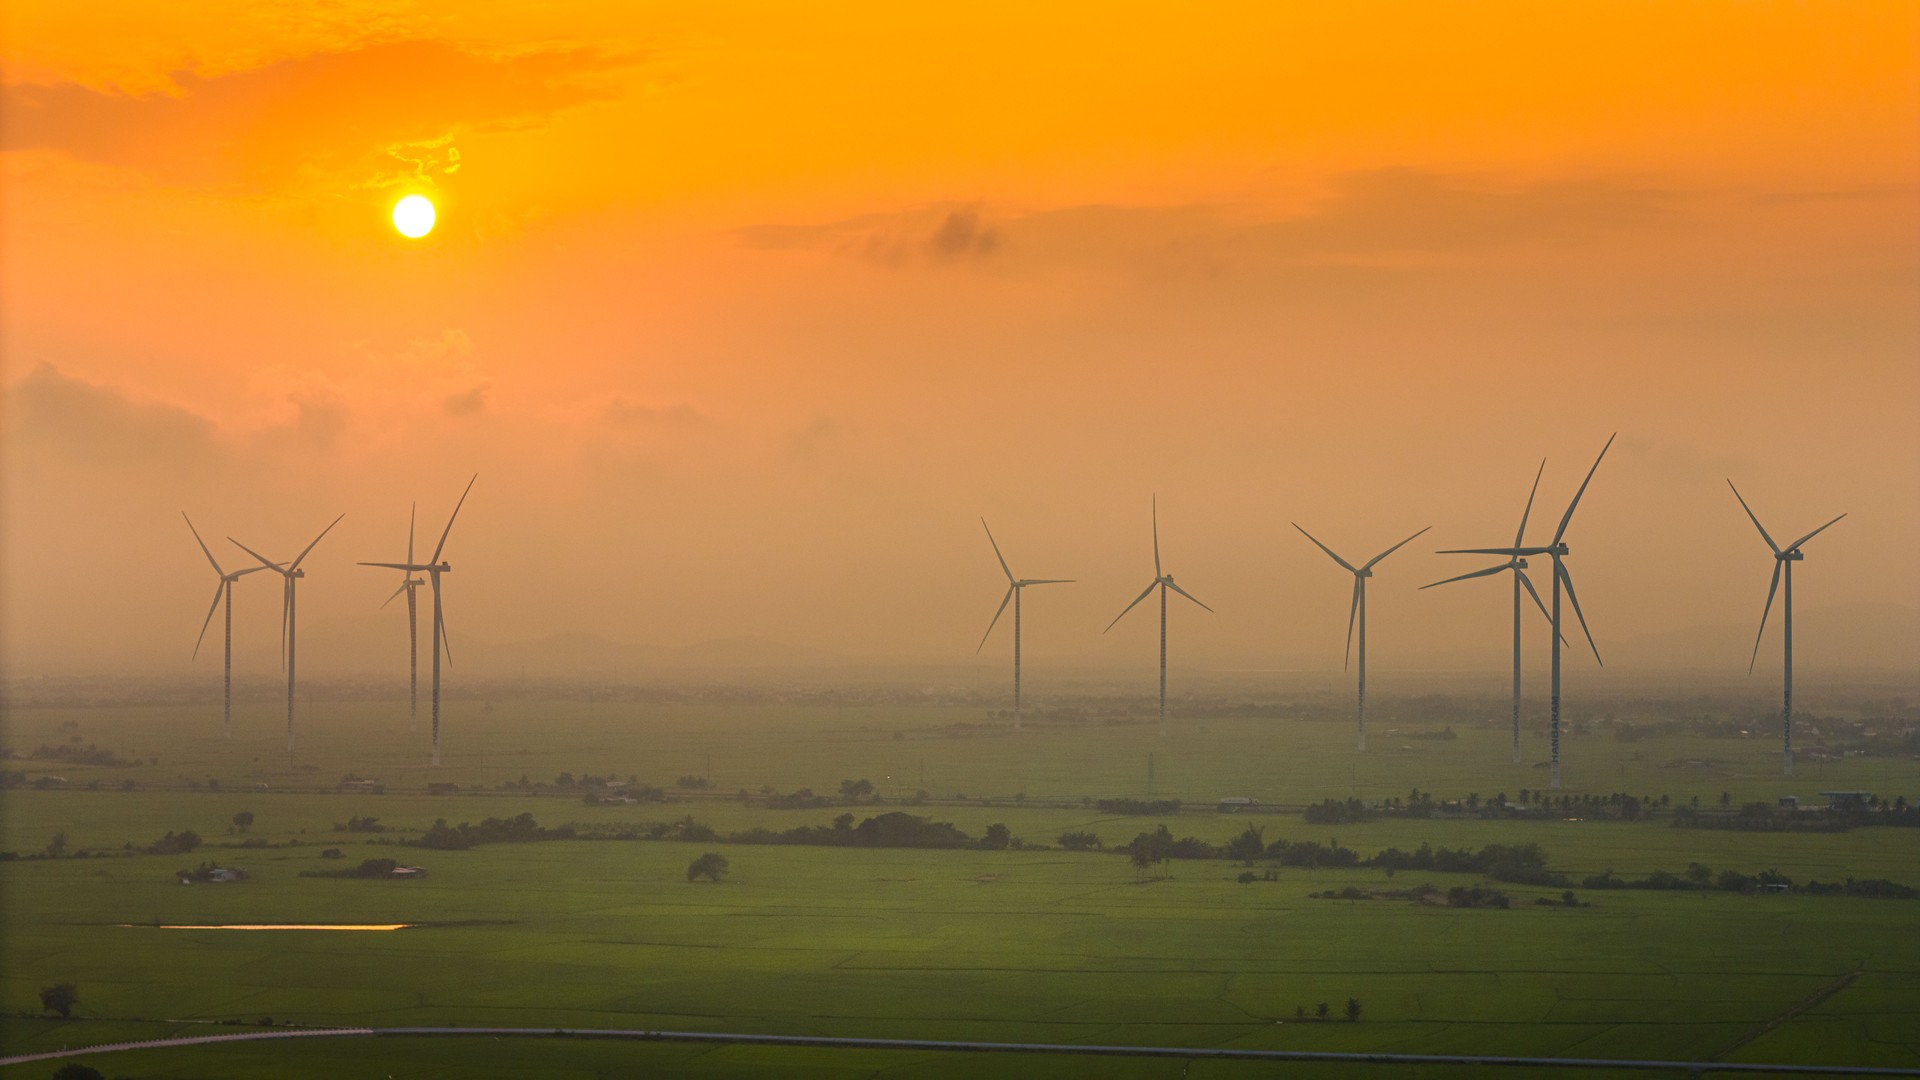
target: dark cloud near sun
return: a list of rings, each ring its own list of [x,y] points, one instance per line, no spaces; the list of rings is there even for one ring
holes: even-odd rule
[[[7,149],[54,149],[89,161],[146,171],[170,183],[200,186],[266,187],[312,167],[372,177],[417,169],[418,148],[440,148],[451,131],[497,129],[536,124],[561,109],[612,96],[607,74],[634,62],[587,50],[557,49],[497,58],[475,55],[446,44],[418,39],[278,61],[256,69],[213,77],[179,74],[177,94],[126,95],[73,85],[5,87],[0,96],[6,126],[0,141]],[[434,164],[441,172],[458,165],[458,157],[439,149]]]
[[[1219,269],[1237,264],[1334,262],[1412,256],[1440,256],[1542,245],[1575,244],[1621,230],[1656,227],[1672,219],[1685,199],[1681,192],[1598,177],[1576,177],[1523,182],[1396,168],[1344,174],[1334,179],[1326,196],[1304,213],[1276,218],[1249,206],[1204,203],[1151,206],[1081,205],[1022,214],[1002,211],[989,218],[981,205],[930,207],[899,213],[865,215],[817,225],[761,225],[738,230],[746,245],[766,250],[822,250],[889,266],[904,266],[921,257],[948,263],[1001,255],[1022,266],[1154,264]]]

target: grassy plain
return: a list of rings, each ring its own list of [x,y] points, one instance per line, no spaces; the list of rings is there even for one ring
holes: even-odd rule
[[[69,849],[110,852],[191,827],[215,845],[188,856],[113,856],[0,863],[0,1009],[33,1011],[37,987],[62,980],[81,986],[80,1021],[7,1018],[0,1027],[8,1054],[206,1028],[148,1020],[258,1020],[312,1024],[630,1027],[993,1040],[1920,1065],[1920,902],[1714,893],[1593,892],[1589,908],[1533,906],[1548,890],[1509,886],[1511,911],[1309,899],[1314,890],[1479,883],[1469,875],[1282,869],[1278,881],[1240,885],[1229,862],[1174,862],[1169,879],[1142,882],[1119,855],[1054,851],[915,851],[633,842],[555,842],[438,852],[373,844],[332,824],[369,814],[409,835],[432,823],[531,812],[542,824],[697,819],[720,830],[826,823],[840,809],[773,810],[716,797],[634,806],[584,806],[576,795],[505,792],[426,796],[423,733],[408,737],[396,709],[320,701],[307,711],[293,770],[268,705],[253,703],[228,743],[205,707],[14,708],[5,739],[18,752],[79,737],[143,762],[122,768],[6,763],[68,778],[68,789],[0,792],[0,850],[33,852],[64,831]],[[1455,725],[1456,739],[1402,739],[1380,720],[1372,753],[1355,754],[1349,725],[1242,716],[1180,722],[1165,742],[1139,717],[1036,725],[1015,735],[971,707],[499,702],[459,701],[446,718],[447,765],[431,777],[472,788],[566,772],[630,775],[671,790],[677,776],[710,774],[721,792],[836,788],[840,779],[868,777],[888,799],[926,790],[941,801],[915,809],[978,835],[991,821],[1036,844],[1082,829],[1119,844],[1162,819],[1105,817],[1079,798],[1147,794],[1147,754],[1153,754],[1153,794],[1207,805],[1227,794],[1296,805],[1326,797],[1491,794],[1541,786],[1545,770],[1510,764],[1500,725]],[[981,1058],[894,1052],[378,1039],[115,1054],[94,1064],[124,1076],[981,1075]],[[1254,822],[1268,838],[1336,840],[1365,854],[1390,846],[1538,843],[1564,873],[1681,871],[1688,862],[1807,878],[1884,877],[1920,886],[1920,848],[1907,830],[1774,834],[1706,832],[1646,823],[1427,819],[1309,827],[1297,813],[1197,813],[1164,819],[1175,833],[1221,842]],[[1782,781],[1770,739],[1578,737],[1566,743],[1568,790],[1743,801],[1838,788],[1920,794],[1913,760],[1851,757]],[[1246,1065],[995,1058],[1000,1075],[1253,1076]],[[430,869],[416,882],[300,879],[329,845],[356,860],[396,855]],[[415,922],[437,924],[389,934],[154,930],[152,922]],[[181,888],[170,871],[210,857],[250,869],[248,883]],[[722,885],[686,883],[685,865],[703,850],[722,850],[734,867]],[[1295,1008],[1355,997],[1364,1004],[1361,1022],[1297,1022]],[[228,819],[243,809],[267,849],[229,849]],[[386,795],[338,794],[330,788],[348,771],[383,781]],[[49,1066],[14,1066],[0,1076],[50,1074]]]

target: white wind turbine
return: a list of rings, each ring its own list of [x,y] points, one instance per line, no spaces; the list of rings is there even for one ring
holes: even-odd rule
[[[283,566],[272,562],[229,536],[229,540],[260,562],[264,568],[280,573],[283,578],[283,603],[282,636],[283,660],[288,675],[287,702],[287,722],[288,750],[290,758],[294,748],[295,694],[297,662],[296,583],[305,576],[305,572],[299,569],[300,564],[326,534],[343,518],[343,513],[326,527],[289,565]]]
[[[1750,675],[1757,660],[1757,653],[1776,590],[1780,587],[1784,572],[1785,590],[1783,602],[1784,637],[1783,678],[1783,774],[1789,776],[1793,774],[1792,729],[1793,652],[1792,564],[1805,558],[1799,547],[1846,516],[1842,514],[1783,548],[1777,546],[1729,479],[1729,486],[1771,550],[1776,560],[1768,595],[1750,663]]]
[[[409,722],[407,731],[412,734],[417,728],[417,599],[414,590],[428,583],[426,579],[418,578],[411,572],[403,572],[403,579],[397,590],[382,603],[382,609],[404,593],[406,597],[409,629],[410,677]],[[411,563],[414,556],[414,531],[416,505],[410,505],[409,530],[407,561]]]
[[[233,584],[241,577],[268,567],[250,567],[229,573],[222,569],[198,534],[190,519],[183,510],[183,517],[187,522],[197,542],[219,576],[219,580],[213,600],[194,648],[193,656],[197,657],[197,653],[214,613],[225,599],[225,642],[223,714],[223,736],[231,738],[232,693],[231,688],[232,634],[231,596]]]
[[[1074,579],[1015,579],[983,518],[982,523],[1009,584],[1009,588],[976,650],[977,656],[1010,600],[1014,608],[1013,632],[1014,712],[1014,729],[1019,729],[1022,716],[1021,675],[1021,645],[1022,641],[1021,594],[1025,587],[1055,583],[1071,583]]]
[[[1453,582],[1497,574],[1503,571],[1511,571],[1513,575],[1513,690],[1512,717],[1512,752],[1514,764],[1523,761],[1520,742],[1522,669],[1521,650],[1521,591],[1523,587],[1544,616],[1550,619],[1545,606],[1525,572],[1528,566],[1527,559],[1512,555],[1507,562],[1490,568],[1456,576],[1420,587],[1424,589]],[[1543,458],[1513,542],[1517,548],[1523,541],[1523,535],[1545,463]]]
[[[476,473],[460,497],[430,560],[423,564],[412,563],[410,555],[406,563],[363,562],[359,565],[428,573],[433,597],[431,696],[432,765],[437,767],[441,762],[439,739],[441,690],[440,661],[443,651],[451,664],[450,646],[445,637],[442,604],[441,576],[451,570],[451,565],[439,560],[453,523],[477,477]]]
[[[1357,705],[1357,749],[1366,750],[1365,694],[1366,684],[1366,613],[1365,588],[1367,580],[1373,576],[1372,568],[1394,552],[1432,527],[1426,527],[1382,552],[1357,569],[1296,524],[1293,526],[1336,562],[1354,575],[1354,581],[1347,642],[1347,657],[1351,659],[1356,615],[1359,629],[1358,692]]]
[[[1162,571],[1157,534],[1157,495],[1154,495],[1152,508],[1154,557],[1156,576],[1152,583],[1112,621],[1103,633],[1107,632],[1122,618],[1157,588],[1160,589],[1159,708],[1160,735],[1163,739],[1167,735],[1166,706],[1167,606],[1166,592],[1171,589],[1209,612],[1214,610],[1178,586],[1171,575]]]
[[[1550,787],[1560,789],[1561,644],[1565,639],[1561,629],[1560,598],[1563,586],[1597,661],[1604,666],[1580,608],[1570,575],[1563,562],[1570,549],[1562,540],[1579,501],[1617,433],[1608,440],[1571,501],[1558,526],[1550,545],[1543,547],[1523,547],[1517,544],[1513,548],[1455,549],[1440,553],[1467,553],[1506,555],[1513,558],[1547,554],[1553,561],[1553,597],[1550,618],[1552,623],[1551,710],[1551,748]]]

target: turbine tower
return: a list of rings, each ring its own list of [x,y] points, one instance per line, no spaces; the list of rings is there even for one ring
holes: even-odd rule
[[[1522,667],[1521,656],[1521,591],[1523,586],[1543,615],[1550,619],[1545,606],[1525,572],[1528,564],[1525,558],[1511,556],[1508,562],[1490,568],[1456,576],[1421,587],[1425,589],[1449,583],[1511,571],[1513,575],[1513,673],[1512,748],[1513,762],[1519,764],[1522,760],[1520,740]],[[1517,548],[1523,541],[1524,532],[1545,463],[1543,459],[1516,533],[1514,544]]]
[[[1357,615],[1359,632],[1358,694],[1357,717],[1357,748],[1363,752],[1366,748],[1366,725],[1365,702],[1366,678],[1366,617],[1365,584],[1372,575],[1372,567],[1432,527],[1426,527],[1384,551],[1357,569],[1295,523],[1294,527],[1342,567],[1354,575],[1354,579],[1347,645],[1347,654],[1349,663],[1352,655],[1354,627]]]
[[[296,582],[305,576],[305,572],[299,569],[300,564],[324,536],[343,518],[343,513],[326,527],[291,563],[284,567],[272,562],[229,536],[229,540],[260,562],[264,568],[280,573],[283,578],[283,601],[282,638],[283,660],[288,679],[287,700],[287,730],[290,761],[294,746],[295,692],[297,663]]]
[[[414,733],[417,727],[417,599],[414,591],[420,586],[427,584],[426,579],[416,577],[410,572],[403,572],[403,579],[395,593],[390,595],[381,605],[382,609],[404,593],[406,597],[409,629],[410,675],[410,689],[408,734]],[[410,506],[409,531],[407,561],[411,563],[414,556],[414,529],[417,504]]]
[[[442,607],[441,576],[451,570],[451,565],[439,560],[454,521],[477,477],[476,473],[460,497],[430,560],[423,564],[408,561],[404,563],[364,562],[360,565],[402,570],[407,573],[426,572],[433,595],[431,698],[432,765],[436,767],[441,763],[439,740],[441,690],[440,661],[443,650],[450,665],[451,653],[445,637]]]
[[[1164,738],[1167,734],[1166,713],[1166,666],[1167,590],[1171,589],[1209,612],[1214,610],[1178,586],[1171,575],[1162,571],[1157,534],[1157,495],[1154,495],[1152,508],[1154,556],[1156,576],[1152,583],[1112,621],[1102,634],[1107,631],[1158,587],[1160,591],[1159,705],[1160,736]]]
[[[1012,574],[983,517],[982,523],[1009,583],[1009,588],[976,650],[977,656],[1010,600],[1014,605],[1013,631],[1014,711],[1014,729],[1019,730],[1022,716],[1021,677],[1021,592],[1025,587],[1055,583],[1070,583],[1075,579],[1015,579]]]
[[[1550,618],[1552,625],[1551,660],[1551,746],[1550,787],[1560,789],[1561,644],[1565,639],[1562,631],[1560,598],[1563,587],[1598,663],[1604,666],[1580,608],[1570,575],[1562,560],[1570,551],[1563,538],[1578,503],[1617,433],[1610,437],[1572,499],[1557,528],[1550,545],[1543,547],[1523,547],[1517,544],[1507,548],[1473,549],[1453,549],[1440,553],[1467,553],[1506,555],[1513,559],[1534,555],[1549,555],[1553,562],[1553,597]]]
[[[232,637],[231,594],[233,583],[243,576],[267,568],[255,566],[230,573],[223,571],[183,510],[183,517],[187,522],[197,542],[219,576],[215,595],[194,648],[193,656],[197,658],[197,653],[214,613],[225,599],[225,660],[224,664],[223,737],[231,738],[231,715],[232,705],[231,682]]]
[[[1792,726],[1793,650],[1792,593],[1792,564],[1805,558],[1799,547],[1847,515],[1842,514],[1784,548],[1777,546],[1729,479],[1729,485],[1771,550],[1776,560],[1768,595],[1750,663],[1750,675],[1757,660],[1757,654],[1775,592],[1781,584],[1784,571],[1785,591],[1783,602],[1784,636],[1783,741],[1783,775],[1793,775]]]

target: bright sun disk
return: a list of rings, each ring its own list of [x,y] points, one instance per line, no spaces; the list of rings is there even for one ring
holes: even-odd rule
[[[426,196],[416,194],[403,197],[393,206],[392,219],[395,227],[402,234],[410,238],[419,238],[431,231],[435,224],[436,212],[433,204]]]

